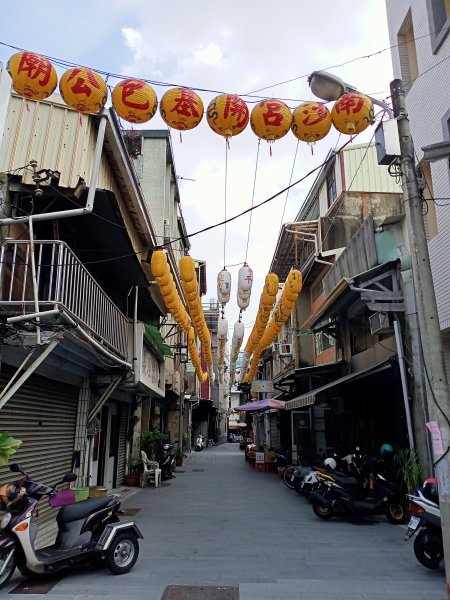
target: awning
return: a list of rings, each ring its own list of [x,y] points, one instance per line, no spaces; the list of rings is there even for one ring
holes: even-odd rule
[[[246,428],[249,426],[245,423],[238,422],[234,422],[230,421],[228,426],[230,430],[231,429],[235,429]]]
[[[284,401],[273,399],[266,399],[248,403],[240,406],[234,407],[234,412],[255,412],[264,411],[272,409],[285,409],[286,405]]]
[[[290,410],[307,406],[312,405],[315,403],[317,395],[324,391],[337,386],[341,384],[356,380],[363,377],[391,368],[392,363],[388,360],[359,371],[354,372],[340,378],[332,381],[327,384],[286,402],[285,405],[286,410]]]

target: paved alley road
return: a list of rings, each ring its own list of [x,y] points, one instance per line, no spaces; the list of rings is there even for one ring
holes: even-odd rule
[[[247,462],[237,444],[226,444],[191,454],[185,465],[179,468],[175,478],[161,487],[139,489],[124,502],[143,533],[139,561],[129,574],[115,577],[106,570],[96,571],[89,567],[69,572],[45,594],[57,600],[83,600],[105,598],[117,600],[365,600],[442,600],[446,599],[444,571],[428,571],[414,558],[412,542],[403,542],[405,527],[391,525],[383,517],[365,524],[346,522],[336,518],[326,522],[316,518],[308,502],[286,487],[275,474],[255,472]],[[15,591],[14,598],[26,600],[44,597],[35,593],[19,594]],[[16,574],[8,587],[11,591],[23,580]],[[0,592],[0,598],[12,597],[6,589]]]

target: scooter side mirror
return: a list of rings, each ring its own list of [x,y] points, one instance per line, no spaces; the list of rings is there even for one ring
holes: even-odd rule
[[[12,463],[10,466],[10,471],[18,473],[24,473],[23,467],[19,464],[15,463]]]
[[[76,480],[77,479],[77,475],[76,474],[72,472],[69,472],[64,475],[62,482],[72,482]]]

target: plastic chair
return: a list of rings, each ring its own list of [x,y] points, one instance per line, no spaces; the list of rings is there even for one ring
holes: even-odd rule
[[[155,461],[150,461],[146,455],[145,451],[141,451],[141,455],[143,470],[141,481],[141,486],[144,487],[147,483],[156,487],[159,487],[161,484],[161,470],[159,467],[159,463]]]

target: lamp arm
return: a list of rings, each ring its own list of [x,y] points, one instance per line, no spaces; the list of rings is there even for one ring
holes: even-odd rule
[[[394,118],[394,113],[392,109],[383,101],[377,99],[370,96],[366,96],[372,101],[372,103],[381,107],[385,110],[386,110],[388,114],[390,119]]]

